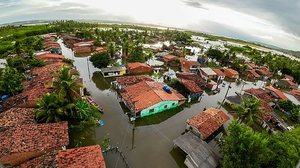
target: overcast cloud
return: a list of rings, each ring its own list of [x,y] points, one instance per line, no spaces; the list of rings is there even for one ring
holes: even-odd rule
[[[296,0],[213,0],[150,0],[60,0],[0,0],[0,24],[5,23],[20,21],[50,19],[82,19],[105,20],[139,23],[155,24],[163,26],[169,26],[206,32],[240,39],[244,40],[257,41],[289,49],[300,50],[300,1]]]

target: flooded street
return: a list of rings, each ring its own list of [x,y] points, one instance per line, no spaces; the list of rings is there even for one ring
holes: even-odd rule
[[[226,85],[225,87],[220,86],[221,92],[215,95],[209,95],[205,93],[201,101],[179,112],[158,124],[147,124],[147,117],[142,119],[144,124],[141,126],[136,126],[134,130],[132,125],[129,121],[128,117],[123,111],[120,104],[121,100],[116,92],[111,86],[112,79],[106,78],[105,80],[97,68],[93,67],[92,63],[88,61],[88,57],[75,57],[71,49],[66,48],[63,44],[61,40],[58,40],[62,48],[62,54],[66,57],[74,60],[74,65],[79,72],[84,81],[85,86],[97,104],[98,104],[104,108],[104,113],[101,119],[104,121],[104,125],[105,126],[87,129],[82,132],[75,132],[71,133],[71,136],[77,144],[84,146],[86,145],[99,144],[104,137],[110,137],[110,145],[113,147],[118,147],[124,154],[131,168],[142,168],[168,168],[185,167],[183,162],[185,158],[179,151],[173,150],[173,139],[177,138],[180,134],[184,132],[186,125],[186,120],[200,112],[205,108],[212,107],[218,107],[220,102],[224,99],[229,83],[225,81]],[[244,87],[235,83],[231,84],[232,88],[228,91],[228,96],[233,96],[236,92],[240,93],[242,89],[247,89],[252,87],[257,88],[261,86],[261,81],[256,86],[249,82]],[[106,163],[108,168],[113,168],[122,167],[122,159],[117,155],[114,157],[106,157]]]

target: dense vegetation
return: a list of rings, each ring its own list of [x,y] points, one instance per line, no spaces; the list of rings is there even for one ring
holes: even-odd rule
[[[224,145],[222,147],[223,158],[222,161],[222,166],[225,168],[248,168],[265,167],[292,168],[296,166],[299,161],[300,157],[300,127],[288,132],[272,135],[268,135],[261,133],[255,132],[246,126],[237,122],[238,121],[233,121],[228,128],[229,135],[225,137],[224,141]]]
[[[100,68],[107,67],[109,64],[110,60],[109,56],[107,52],[101,52],[103,53],[99,53],[93,54],[90,58],[90,60],[95,67]]]

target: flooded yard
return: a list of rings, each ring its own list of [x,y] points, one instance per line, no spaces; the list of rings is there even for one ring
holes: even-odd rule
[[[100,144],[101,140],[106,137],[110,137],[110,146],[117,147],[122,151],[131,167],[136,168],[144,167],[145,168],[169,168],[184,167],[184,155],[177,150],[173,150],[173,140],[185,131],[186,124],[186,120],[200,112],[205,108],[212,107],[218,107],[224,98],[230,82],[225,82],[225,86],[220,86],[221,90],[220,93],[213,95],[204,94],[200,102],[196,103],[177,111],[169,111],[170,114],[162,115],[158,114],[159,122],[153,123],[153,118],[149,117],[144,118],[137,121],[135,126],[130,122],[128,117],[124,112],[120,103],[121,100],[116,91],[112,87],[110,82],[114,80],[110,78],[105,78],[99,73],[99,69],[95,68],[88,60],[89,57],[75,57],[71,49],[66,48],[63,44],[59,39],[62,49],[62,54],[66,57],[74,60],[74,64],[84,81],[85,86],[97,104],[104,108],[104,113],[101,119],[105,122],[103,127],[87,128],[82,131],[71,132],[71,146],[82,146],[96,144]],[[255,85],[249,82],[243,86],[243,84],[237,85],[235,82],[231,84],[231,89],[229,89],[228,96],[235,95],[235,92],[240,93],[242,89],[257,88],[261,86],[261,81]],[[109,155],[105,155],[107,167],[122,167],[122,159],[119,154]]]

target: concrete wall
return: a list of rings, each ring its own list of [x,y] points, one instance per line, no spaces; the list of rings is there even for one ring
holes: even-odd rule
[[[174,108],[178,106],[178,101],[163,101],[161,102],[156,104],[141,111],[141,117],[147,116],[158,113],[162,112],[166,110]],[[153,112],[149,112],[151,111],[152,108],[153,110]],[[165,107],[166,106],[168,107]]]

